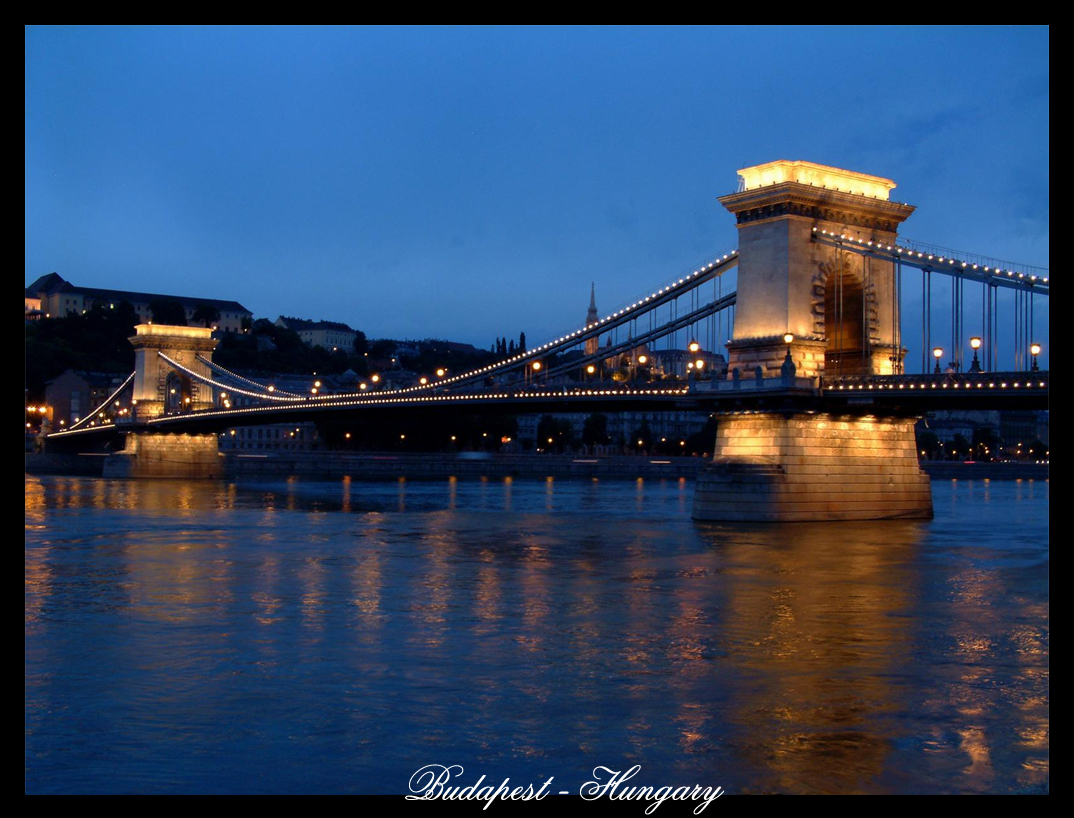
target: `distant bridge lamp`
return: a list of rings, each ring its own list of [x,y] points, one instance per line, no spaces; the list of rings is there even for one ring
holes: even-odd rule
[[[1042,349],[1040,343],[1032,343],[1030,347],[1030,352],[1032,356],[1032,371],[1039,371],[1038,357]]]
[[[970,338],[970,344],[973,351],[973,360],[969,372],[972,373],[979,373],[982,371],[979,360],[978,351],[982,344],[982,338],[975,336]]]
[[[935,347],[932,352],[935,359],[935,365],[934,374],[942,374],[940,360],[943,354],[943,350],[942,347]]]

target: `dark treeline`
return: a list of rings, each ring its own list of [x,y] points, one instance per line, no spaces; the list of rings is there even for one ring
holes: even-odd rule
[[[330,351],[319,346],[311,347],[305,344],[297,332],[277,325],[265,318],[254,321],[247,332],[242,334],[224,334],[212,358],[225,368],[251,373],[338,375],[350,369],[362,377],[369,375],[368,357],[369,345],[364,334],[358,330],[353,349]]]

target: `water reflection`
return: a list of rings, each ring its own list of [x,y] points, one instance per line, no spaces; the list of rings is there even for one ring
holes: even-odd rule
[[[721,784],[732,792],[1004,791],[1039,786],[1048,777],[1048,483],[937,483],[935,521],[765,527],[698,525],[688,519],[691,485],[683,481],[503,480],[231,484],[26,478],[26,788],[31,791],[204,790],[400,792],[413,769],[442,757],[489,775],[522,778],[552,774],[574,791],[595,764],[641,764],[649,782]]]

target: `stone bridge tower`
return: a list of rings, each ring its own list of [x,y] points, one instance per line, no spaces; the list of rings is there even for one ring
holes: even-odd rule
[[[898,373],[904,353],[898,338],[899,317],[893,265],[813,241],[814,229],[885,245],[895,244],[898,227],[915,208],[889,200],[892,180],[801,161],[780,161],[740,170],[740,190],[719,200],[737,218],[739,233],[738,287],[733,339],[729,344],[729,368],[750,379],[759,367],[764,378],[778,378],[789,350],[799,378]],[[781,522],[927,518],[933,516],[930,483],[918,464],[913,416],[877,416],[868,410],[832,413],[818,401],[815,409],[731,411],[720,417],[712,460],[695,483],[693,517],[700,520]]]
[[[219,454],[217,434],[157,433],[145,427],[144,422],[163,415],[213,408],[215,398],[211,388],[171,365],[157,354],[162,353],[187,369],[211,379],[212,372],[198,357],[210,360],[217,341],[209,328],[152,324],[138,324],[130,341],[135,348],[136,364],[133,391],[133,418],[136,423],[124,436],[124,449],[106,458],[103,476],[129,478],[213,478],[223,476],[224,458]]]
[[[158,352],[162,353],[183,366],[208,378],[212,376],[210,368],[198,360],[199,356],[211,361],[213,351],[218,343],[209,328],[152,324],[140,324],[135,327],[135,335],[129,339],[135,349],[134,414],[136,420],[145,420],[162,415],[212,408],[215,403],[211,388],[198,382],[160,358]]]
[[[740,191],[718,199],[737,219],[739,234],[738,292],[733,338],[729,345],[729,371],[737,367],[743,377],[751,377],[759,365],[767,377],[778,377],[787,349],[783,335],[792,334],[791,354],[799,376],[889,374],[898,371],[904,353],[898,338],[899,319],[892,264],[812,242],[813,230],[825,230],[886,245],[895,243],[898,226],[915,211],[912,206],[888,200],[895,183],[884,178],[803,161],[782,160],[739,170]]]

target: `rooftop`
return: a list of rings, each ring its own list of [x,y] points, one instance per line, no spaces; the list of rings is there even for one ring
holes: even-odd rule
[[[52,295],[59,292],[75,294],[87,298],[116,303],[126,301],[130,303],[150,303],[154,301],[177,301],[185,308],[193,308],[199,305],[205,305],[214,307],[222,312],[252,313],[237,301],[119,290],[78,286],[68,282],[56,273],[51,273],[40,277],[25,289],[30,292]]]

